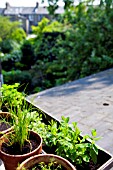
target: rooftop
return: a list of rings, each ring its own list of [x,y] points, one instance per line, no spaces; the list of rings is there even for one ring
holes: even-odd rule
[[[97,131],[97,136],[101,137],[101,139],[96,143],[100,146],[106,150],[113,155],[113,68],[108,70],[107,70],[84,78],[67,83],[63,85],[48,89],[44,91],[28,96],[28,100],[29,100],[36,106],[45,112],[51,115],[56,118],[56,119],[61,120],[61,116],[63,115],[66,117],[70,116],[70,123],[74,122],[72,121],[78,122],[78,125],[82,131],[83,134],[89,134],[91,133],[91,129],[96,129]]]
[[[49,14],[47,7],[45,6],[41,7],[43,6],[40,7],[37,2],[35,7],[14,7],[9,5],[11,4],[7,3],[6,4],[6,8],[4,8],[4,14],[7,15],[15,15],[24,14],[22,15],[29,14]],[[56,11],[55,13],[58,14],[60,14],[64,12],[64,8],[63,7],[59,7]],[[3,11],[3,8],[2,9]]]

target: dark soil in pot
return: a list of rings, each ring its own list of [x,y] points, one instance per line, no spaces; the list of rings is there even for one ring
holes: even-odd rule
[[[78,165],[75,164],[77,163],[73,163],[70,159],[68,159],[77,169],[78,170],[96,170],[102,166],[103,164],[109,160],[109,155],[107,156],[103,153],[105,152],[101,150],[98,155],[97,158],[97,163],[96,164],[92,161],[91,161],[88,163],[87,164],[83,163],[82,166]],[[55,151],[57,148],[58,147],[52,146],[50,149],[47,145],[43,144],[43,149],[46,153],[51,154],[57,154]]]
[[[33,156],[34,157],[29,157],[29,158],[22,162],[16,170],[24,170],[22,169],[30,170],[34,170],[32,169],[39,170],[45,169],[52,170],[76,170],[76,168],[67,160],[62,157],[61,157],[57,155],[52,154],[48,154],[44,153],[46,154],[41,154]]]
[[[97,170],[104,164],[109,160],[109,155],[105,154],[103,150],[100,150],[98,155],[97,158],[97,162],[95,165],[93,161],[91,161],[87,164],[84,163],[82,166],[81,168],[79,165],[76,165],[77,170]]]
[[[10,123],[4,122],[0,122],[0,131],[2,131],[6,130],[12,126],[8,124]]]
[[[21,155],[26,154],[36,149],[39,145],[40,144],[38,140],[37,142],[36,138],[34,139],[32,138],[34,137],[30,135],[29,140],[30,141],[25,141],[24,145],[20,151],[20,145],[17,143],[12,144],[14,145],[9,145],[9,143],[3,143],[1,149],[2,151],[8,154],[13,155]]]
[[[0,142],[0,158],[3,160],[6,170],[16,170],[16,169],[18,165],[19,164],[28,158],[32,156],[40,154],[42,151],[42,138],[36,133],[32,131],[29,131],[29,140],[26,140],[25,143],[24,147],[20,150],[20,148],[18,144],[17,143],[11,146],[11,144],[9,145],[7,145],[9,140],[8,140],[12,134],[13,133],[15,132],[11,131],[10,132],[2,136],[1,135]],[[30,143],[31,141],[31,145]],[[29,151],[30,149],[30,153]]]
[[[8,109],[6,105],[4,104],[3,103],[1,108],[2,112],[8,112]]]
[[[56,153],[55,150],[56,152],[56,147],[52,146],[53,147],[49,147],[43,143],[43,145],[42,146],[44,151],[49,154],[56,154]]]
[[[91,160],[87,165],[85,164],[81,165],[83,166],[76,165],[77,170],[96,170],[101,166],[98,164],[94,164]]]
[[[0,112],[0,137],[4,134],[10,131],[11,131],[12,127],[12,121],[11,116],[9,112]]]
[[[77,169],[78,170],[96,170],[100,167],[100,163],[96,164],[95,164],[91,161],[87,164],[83,164],[82,166],[74,164],[70,159],[69,160]],[[43,149],[46,153],[51,154],[58,154],[54,151],[56,150],[56,146],[55,148],[54,146],[50,148],[44,144],[43,145]],[[33,170],[31,169],[30,169],[28,170]],[[38,170],[37,168],[36,170]],[[40,169],[39,168],[39,170],[40,170]]]

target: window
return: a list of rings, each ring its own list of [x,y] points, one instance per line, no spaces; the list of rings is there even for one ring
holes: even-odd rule
[[[33,15],[29,15],[29,20],[31,21],[35,20],[34,19]]]

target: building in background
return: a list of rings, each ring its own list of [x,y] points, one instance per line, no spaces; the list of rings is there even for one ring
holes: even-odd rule
[[[10,6],[10,5],[7,1],[6,3],[6,7],[4,8],[0,8],[0,15],[7,16],[9,16],[12,22],[13,21],[20,21],[22,24],[22,26],[26,33],[28,34],[32,31],[31,28],[32,25],[38,25],[38,22],[41,21],[42,18],[45,17],[49,19],[50,19],[50,17],[49,13],[47,9],[47,7],[40,7],[38,2],[37,2],[35,7],[16,7]],[[64,11],[63,7],[59,7],[56,11],[55,13],[58,14],[62,14]]]

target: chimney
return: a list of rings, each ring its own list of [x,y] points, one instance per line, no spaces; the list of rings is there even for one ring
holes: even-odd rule
[[[34,8],[38,8],[39,7],[39,3],[37,1],[36,3],[36,7]]]
[[[10,6],[10,5],[7,1],[6,3],[6,8],[7,10]]]

